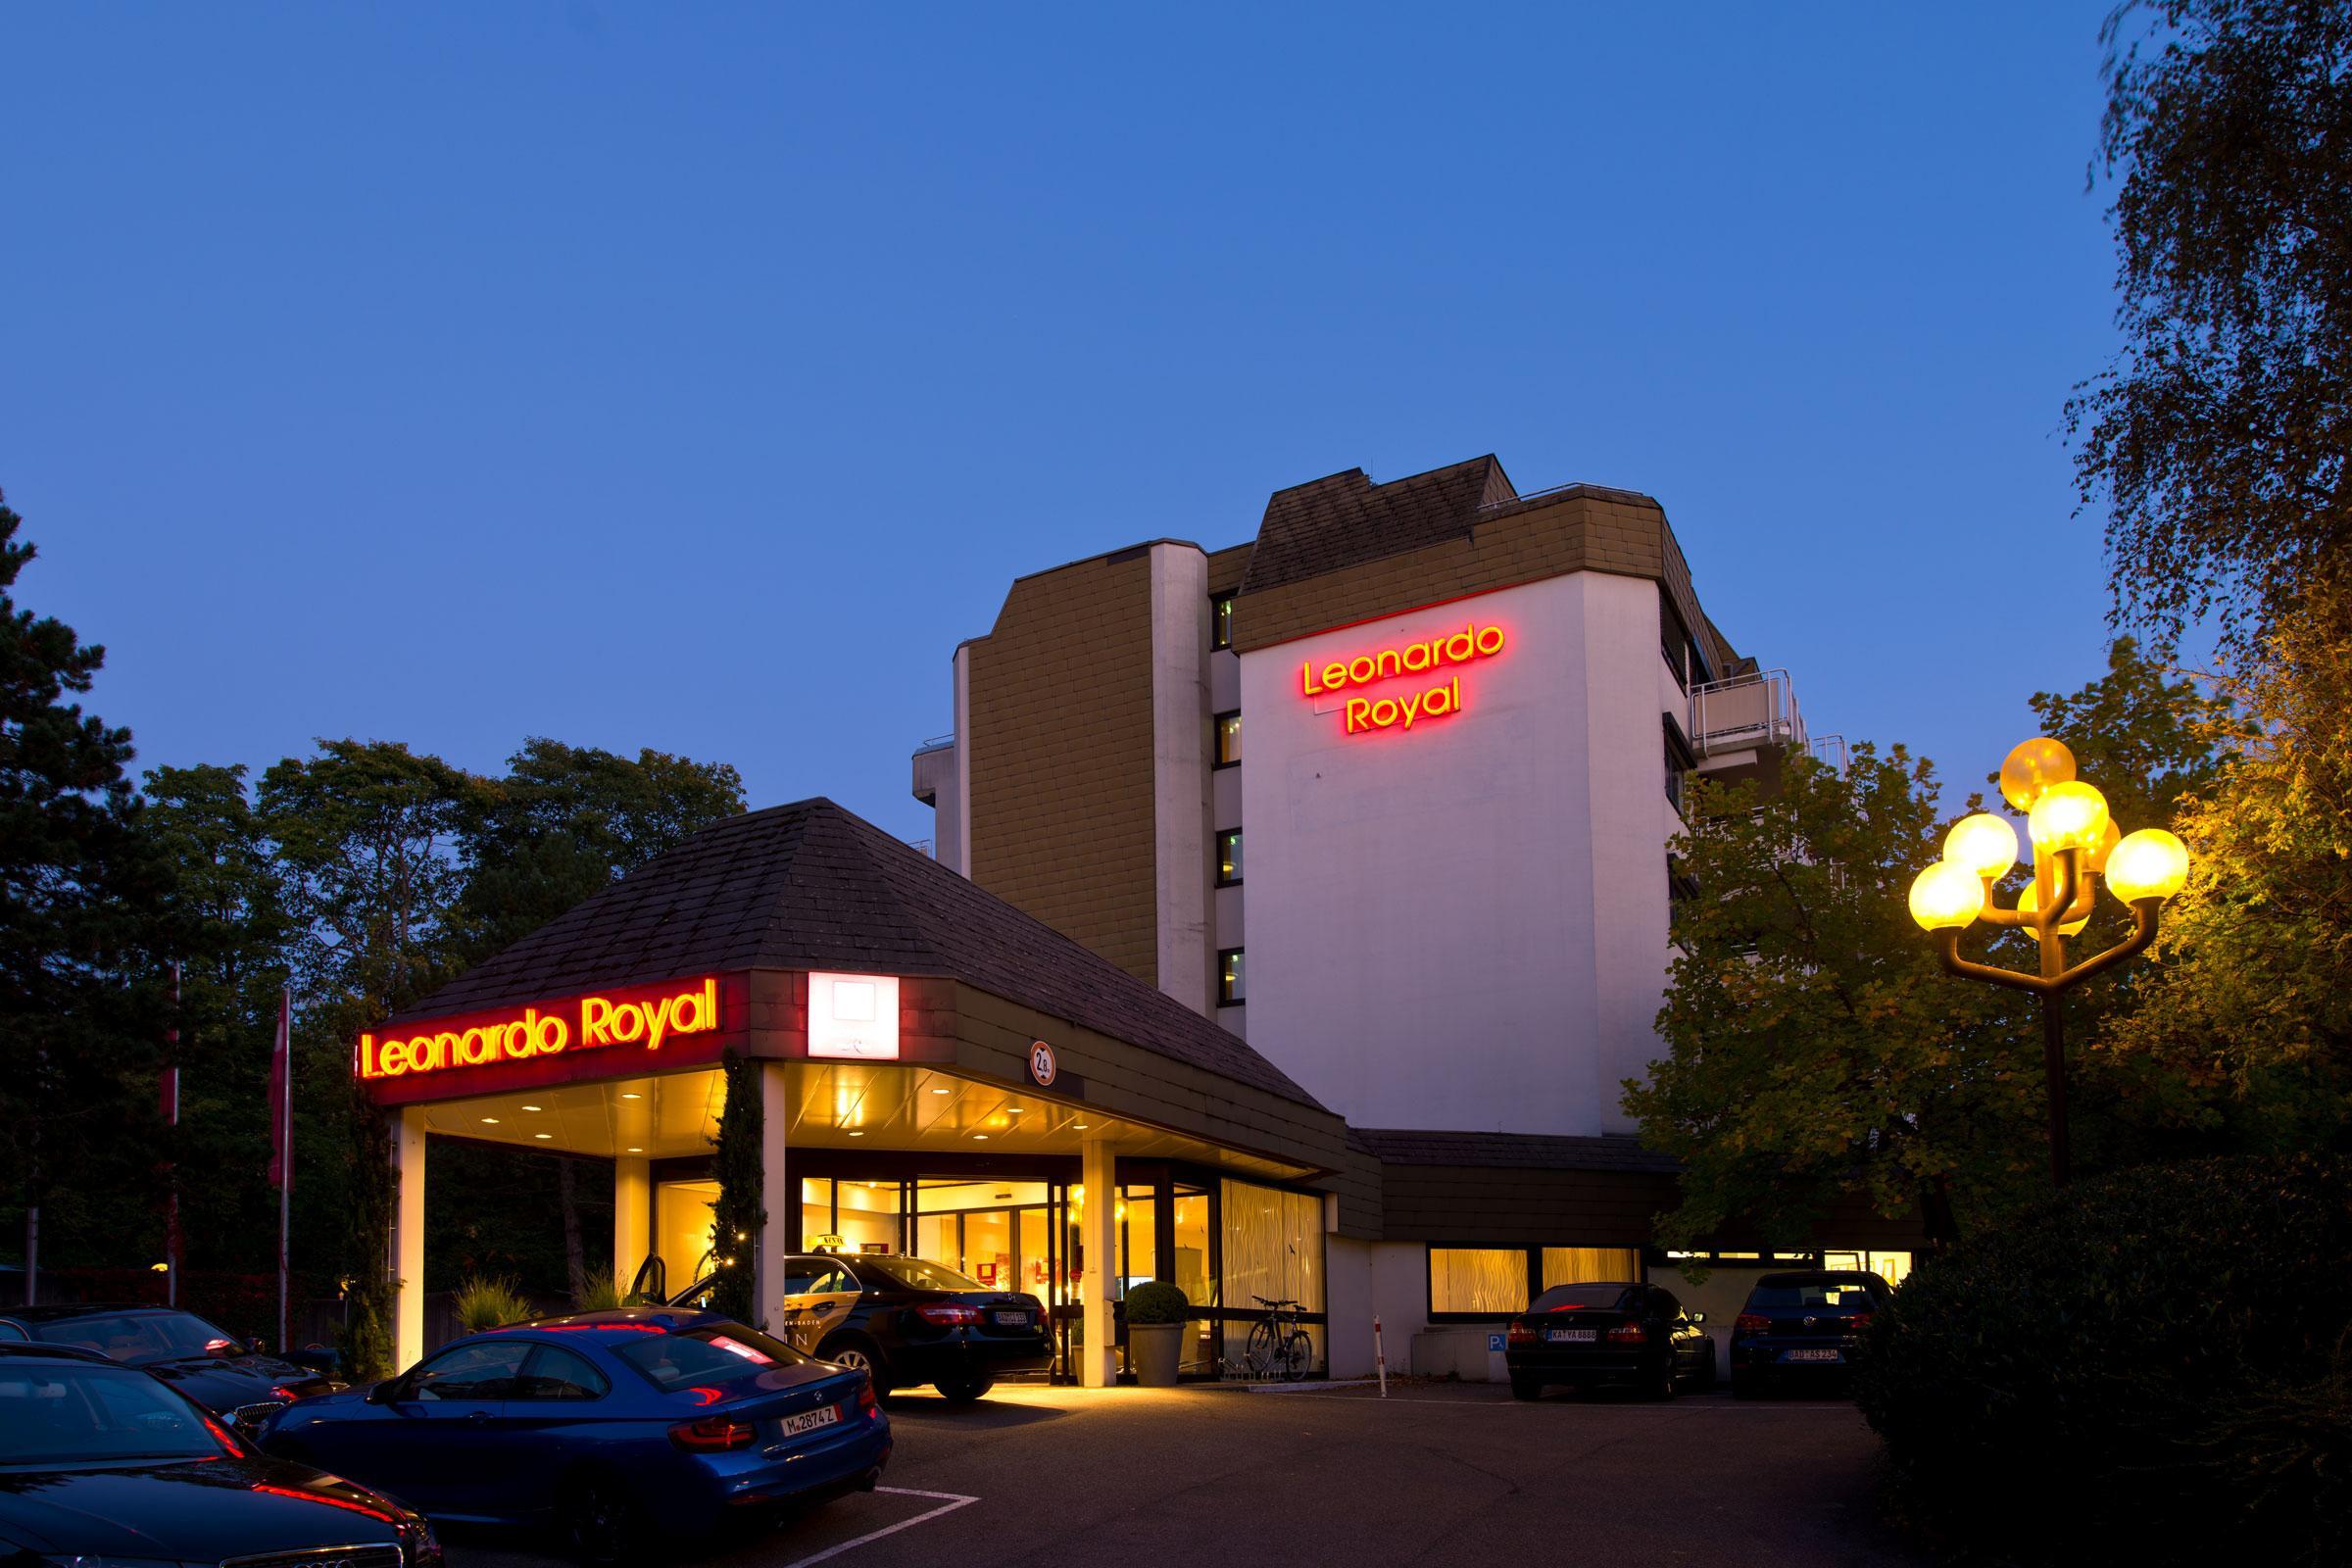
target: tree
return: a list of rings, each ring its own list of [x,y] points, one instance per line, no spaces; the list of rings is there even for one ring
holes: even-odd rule
[[[2007,1209],[2037,1186],[2044,1164],[2042,1073],[2031,1014],[2008,993],[1951,981],[1907,915],[1911,878],[1939,856],[1943,829],[1931,764],[1895,746],[1883,757],[1865,742],[1843,774],[1798,753],[1788,756],[1778,794],[1694,780],[1677,855],[1698,891],[1674,905],[1672,986],[1657,1023],[1669,1051],[1647,1082],[1628,1081],[1624,1100],[1646,1144],[1684,1161],[1680,1206],[1661,1226],[1668,1245],[1696,1243],[1729,1222],[1753,1221],[1773,1246],[1810,1246],[1814,1224],[1840,1202],[1860,1201],[1889,1218],[1918,1208],[1936,1241],[1949,1241],[1961,1223]]]
[[[147,945],[154,934],[140,913],[158,897],[161,869],[138,833],[138,805],[123,770],[133,755],[128,732],[84,712],[70,697],[87,693],[105,658],[103,648],[82,644],[71,626],[17,606],[14,585],[36,552],[17,537],[23,518],[0,500],[0,1160],[24,1217],[29,1251],[37,1214],[46,1206],[53,1250],[103,1234],[120,1245],[122,1192],[146,1188],[144,1160],[107,1162],[127,1152],[120,1130],[152,1119],[152,1101],[139,1095],[164,1025]],[[74,1184],[53,1179],[70,1156],[77,1173]]]
[[[779,1250],[775,1239],[763,1233],[769,1217],[762,1204],[764,1109],[760,1090],[761,1063],[729,1050],[723,1055],[724,1100],[713,1142],[713,1174],[720,1190],[712,1204],[710,1240],[716,1278],[711,1308],[751,1326],[765,1326],[758,1314],[764,1304],[756,1299],[757,1256],[773,1256]]]
[[[2154,626],[2168,648],[2190,621],[2214,612],[2238,653],[2249,656],[2309,592],[2352,573],[2352,8],[2337,0],[2164,0],[2121,5],[2107,20],[2102,165],[2118,183],[2112,214],[2120,249],[2118,318],[2128,341],[2118,364],[2080,390],[2067,409],[2083,503],[2104,500],[2117,615]]]

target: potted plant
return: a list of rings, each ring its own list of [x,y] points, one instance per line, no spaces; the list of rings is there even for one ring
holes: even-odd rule
[[[1153,1281],[1129,1289],[1125,1300],[1129,1364],[1139,1384],[1149,1387],[1173,1387],[1177,1382],[1190,1302],[1181,1289],[1169,1283]]]

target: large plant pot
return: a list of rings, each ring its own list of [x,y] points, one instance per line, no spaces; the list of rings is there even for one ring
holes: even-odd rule
[[[1171,1387],[1177,1384],[1186,1324],[1130,1324],[1127,1329],[1130,1365],[1140,1385],[1148,1387]]]

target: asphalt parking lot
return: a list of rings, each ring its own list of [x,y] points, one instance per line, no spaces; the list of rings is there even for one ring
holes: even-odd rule
[[[977,1405],[956,1410],[918,1391],[893,1401],[897,1451],[882,1492],[839,1501],[698,1561],[710,1568],[788,1568],[823,1562],[850,1568],[1181,1562],[1427,1564],[1607,1560],[1786,1567],[1920,1562],[1877,1523],[1873,1494],[1877,1443],[1851,1405],[1832,1399],[1737,1401],[1724,1394],[1687,1395],[1668,1405],[1560,1393],[1525,1405],[1494,1385],[1424,1385],[1396,1389],[1386,1402],[1357,1388],[1290,1395],[1205,1388],[1169,1391],[1001,1388]],[[456,1535],[447,1544],[454,1568],[534,1568],[562,1561],[528,1541]]]

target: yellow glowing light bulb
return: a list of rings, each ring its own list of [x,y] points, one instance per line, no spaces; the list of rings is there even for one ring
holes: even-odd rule
[[[1909,894],[1909,907],[1913,918],[1924,930],[1964,929],[1978,918],[1984,905],[1984,882],[1969,867],[1946,860],[1927,868],[1915,879]]]
[[[2007,819],[1988,812],[1979,812],[1964,818],[1948,832],[1943,846],[1945,861],[1966,867],[1984,879],[1998,879],[2014,865],[2018,858],[2018,842],[2015,829]]]
[[[2075,779],[2076,762],[2068,747],[2049,737],[2034,737],[2014,748],[2002,763],[1999,776],[2002,793],[2011,806],[2022,810],[2030,809],[2048,787]]]
[[[2071,781],[2053,784],[2042,791],[2030,811],[2029,831],[2037,850],[2052,853],[2066,849],[2095,850],[2101,843],[2110,815],[2101,792],[2088,784]]]
[[[2177,836],[2163,829],[2141,829],[2124,837],[2108,856],[2106,876],[2109,887],[2128,904],[2146,898],[2169,899],[2183,887],[2190,859],[2186,848]]]
[[[2018,912],[2030,915],[2038,909],[2038,888],[2034,885],[2029,884],[2021,894],[2018,905]],[[2060,934],[2067,936],[2078,934],[2087,924],[2087,914],[2084,917],[2059,926]],[[2039,941],[2041,932],[2036,928],[2030,925],[2026,928],[2029,935]]]

